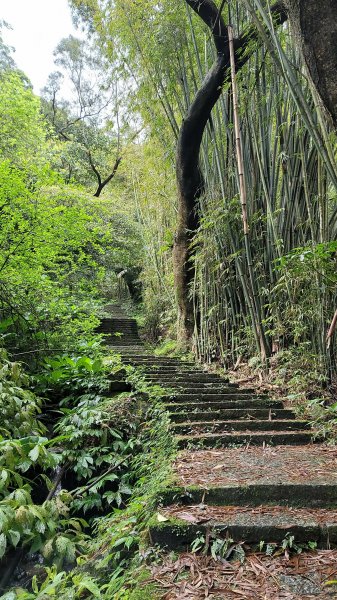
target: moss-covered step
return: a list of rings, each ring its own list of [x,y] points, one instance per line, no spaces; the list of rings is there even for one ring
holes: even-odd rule
[[[226,506],[204,506],[196,505],[185,507],[177,505],[161,509],[151,522],[149,528],[151,543],[169,550],[187,550],[195,539],[201,535],[211,543],[213,539],[229,537],[236,542],[245,542],[251,545],[258,545],[262,542],[279,544],[292,535],[297,544],[315,542],[319,548],[327,548],[337,543],[337,512],[323,509],[291,508],[282,505],[272,506],[263,505],[258,507]]]
[[[182,435],[198,434],[224,432],[249,431],[289,431],[289,430],[293,431],[310,429],[308,422],[300,420],[290,419],[286,420],[216,420],[212,422],[206,421],[188,422],[176,424],[175,423],[171,424],[171,428],[175,434]]]
[[[219,410],[215,411],[211,405],[208,411],[201,411],[197,409],[193,411],[179,412],[170,412],[170,418],[172,423],[192,423],[196,421],[232,420],[246,419],[254,420],[265,419],[273,421],[274,420],[291,419],[295,418],[293,411],[285,409],[273,409],[273,410],[266,408],[235,409]]]
[[[191,485],[184,487],[172,487],[162,490],[158,496],[159,503],[163,506],[167,506],[177,503],[184,505],[203,504],[221,506],[231,505],[250,506],[258,506],[267,502],[272,505],[281,505],[297,507],[337,509],[337,483],[307,481],[309,482],[292,482],[282,483],[276,479],[262,482],[252,480],[248,483],[235,483],[206,487]]]
[[[246,432],[224,433],[207,433],[188,435],[177,435],[176,438],[178,448],[191,448],[189,447],[201,448],[224,447],[232,445],[279,445],[288,444],[292,445],[303,444],[310,444],[313,440],[312,433],[308,431],[304,431],[300,430],[295,432],[281,431],[261,431],[257,432],[253,431]]]

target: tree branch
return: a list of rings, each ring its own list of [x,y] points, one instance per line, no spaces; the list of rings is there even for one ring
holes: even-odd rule
[[[98,187],[99,189],[102,184],[101,176],[94,163],[92,157],[90,150],[88,150],[87,153],[90,165],[95,174],[97,178],[98,183]]]

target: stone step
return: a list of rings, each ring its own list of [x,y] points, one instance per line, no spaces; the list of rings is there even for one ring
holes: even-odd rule
[[[133,336],[125,335],[121,335],[107,334],[105,342],[108,344],[114,343],[112,344],[118,343],[121,345],[126,345],[131,342],[133,344],[138,341],[140,341],[139,339]]]
[[[144,345],[143,347],[142,345],[141,352],[137,351],[140,349],[128,349],[124,351],[123,349],[121,352],[121,357],[124,358],[129,359],[133,359],[137,360],[138,358],[143,359],[147,359],[151,358],[151,357]]]
[[[177,385],[195,383],[217,383],[220,385],[229,382],[225,379],[220,379],[215,376],[205,374],[195,373],[197,374],[191,373],[187,375],[185,374],[174,374],[170,375],[160,374],[156,374],[151,376],[147,375],[147,379],[155,381],[161,381],[165,383],[169,383],[171,382]]]
[[[197,410],[186,412],[170,412],[170,420],[175,423],[185,423],[199,421],[229,420],[248,419],[252,421],[262,419],[268,420],[293,419],[295,418],[293,411],[282,409],[255,408],[245,409],[231,409],[214,411],[211,406],[211,410],[205,412]]]
[[[203,401],[205,402],[163,402],[164,405],[169,412],[186,412],[188,411],[192,413],[196,411],[208,411],[213,412],[217,410],[230,409],[248,410],[257,408],[272,409],[283,409],[283,404],[281,401],[258,399],[244,399],[242,400],[226,400],[209,402]]]
[[[201,504],[220,506],[231,506],[235,505],[246,506],[258,506],[265,503],[296,507],[336,509],[337,503],[337,483],[287,483],[275,482],[257,483],[252,481],[244,484],[234,483],[205,488],[195,486],[191,486],[166,488],[160,492],[160,502],[162,506],[169,506],[177,502],[184,505]]]
[[[116,331],[111,331],[103,333],[104,336],[109,337],[107,336],[116,337],[131,337],[135,339],[135,341],[140,340],[140,339],[137,332],[133,332],[123,331],[118,330]]]
[[[138,333],[138,329],[136,325],[132,326],[127,326],[115,324],[114,325],[108,326],[106,325],[102,326],[102,325],[98,327],[96,331],[100,333],[112,333],[118,331],[122,331],[129,332]]]
[[[102,325],[107,325],[117,323],[129,324],[132,323],[137,324],[137,323],[136,319],[132,318],[125,317],[119,316],[113,316],[109,317],[102,317],[100,320]]]
[[[207,433],[184,435],[177,435],[176,438],[178,448],[203,448],[226,447],[232,445],[286,445],[308,444],[312,443],[312,433],[307,431],[300,430],[295,432],[282,431],[282,432],[271,430],[273,431],[259,431],[224,433]]]
[[[176,365],[161,365],[157,367],[153,365],[145,366],[137,364],[136,366],[142,368],[143,372],[149,377],[157,375],[161,375],[166,376],[171,375],[182,375],[185,377],[191,374],[197,374],[198,372],[196,369],[194,370],[189,367],[183,367]]]
[[[137,325],[118,325],[116,322],[115,324],[108,327],[102,327],[101,330],[107,333],[109,333],[112,331],[130,331],[138,333],[138,329]]]
[[[135,341],[131,339],[129,340],[124,338],[123,341],[118,341],[117,337],[113,339],[110,339],[106,342],[107,346],[111,347],[113,349],[118,349],[120,346],[127,347],[128,345],[133,346],[135,342]]]
[[[136,343],[141,343],[141,340],[138,334],[132,334],[118,331],[118,332],[111,333],[107,334],[104,334],[106,343],[111,339],[120,341],[122,346],[122,342],[125,341],[129,342],[131,340],[133,341],[133,345],[138,344]]]
[[[134,335],[138,336],[138,331],[136,328],[118,327],[113,327],[106,330],[102,330],[103,333],[109,334],[120,333]]]
[[[163,400],[171,400],[171,402],[187,402],[211,402],[209,403],[231,400],[237,401],[241,400],[248,401],[263,400],[267,400],[269,396],[256,395],[242,394],[238,391],[233,392],[232,390],[227,390],[229,391],[224,391],[220,394],[205,393],[201,394],[195,394],[175,393],[163,398]]]
[[[160,521],[157,514],[152,520],[149,527],[151,543],[167,550],[188,551],[192,543],[201,535],[209,539],[210,548],[213,540],[230,538],[235,542],[244,542],[249,545],[259,546],[262,541],[266,544],[281,544],[287,537],[292,536],[297,544],[312,542],[316,542],[319,548],[330,548],[331,544],[337,544],[337,512],[332,510],[330,514],[323,509],[291,508],[280,505],[274,507],[263,505],[258,507],[230,506],[206,506],[194,505],[186,507],[175,505],[168,508],[159,509]]]
[[[159,356],[149,353],[145,353],[147,354],[141,355],[133,354],[127,355],[129,359],[130,357],[136,361],[160,361],[182,365],[186,365],[197,366],[200,368],[199,364],[193,361],[181,360],[176,358],[164,356]]]
[[[194,504],[202,503],[223,505],[248,504],[252,506],[269,503],[308,507],[337,507],[337,471],[336,466],[337,450],[323,444],[314,444],[309,449],[305,446],[290,446],[235,448],[228,448],[220,450],[179,451],[174,467],[174,486],[160,492],[162,501],[165,505],[177,503]]]
[[[220,387],[216,384],[215,386],[206,386],[202,388],[198,386],[196,387],[170,386],[172,393],[176,395],[185,394],[189,395],[193,394],[197,395],[208,394],[220,394],[234,393],[237,391],[240,395],[249,397],[254,395],[257,392],[254,390],[248,390],[240,389],[234,384],[227,383]]]
[[[103,327],[104,326],[116,326],[114,325],[123,326],[138,326],[136,320],[132,319],[112,318],[114,319],[106,319],[108,320],[102,322]]]
[[[140,358],[137,360],[133,358],[128,357],[127,355],[120,357],[126,360],[134,365],[138,366],[151,367],[164,367],[169,366],[183,368],[192,368],[197,366],[192,363],[181,363],[181,361],[171,361],[160,359],[155,358],[157,357],[148,358],[148,357],[144,358]]]
[[[292,419],[286,420],[217,420],[212,422],[206,421],[185,422],[177,424],[172,422],[171,428],[176,435],[202,435],[206,433],[229,433],[241,431],[249,432],[254,431],[301,431],[310,429],[309,424],[305,421]]]
[[[189,367],[183,368],[183,366],[181,372],[177,373],[180,381],[184,381],[188,384],[188,380],[193,381],[193,377],[197,380],[204,381],[209,383],[218,382],[219,384],[228,382],[228,379],[224,378],[220,378],[216,374],[211,374]],[[155,378],[161,377],[168,379],[172,379],[171,375],[159,369],[157,373],[155,368],[151,374]],[[173,379],[177,379],[174,375]]]
[[[129,350],[133,352],[137,349],[138,349],[139,353],[143,352],[147,352],[146,351],[140,339],[138,339],[131,345],[124,345],[121,343],[119,348],[118,350],[118,354],[124,353],[128,351]],[[111,345],[106,342],[108,347],[109,346]]]
[[[146,362],[132,360],[122,357],[136,367],[140,367],[140,368],[156,372],[156,371],[163,372],[167,371],[167,369],[175,369],[184,372],[188,370],[198,373],[197,369],[190,365],[182,365],[178,363],[171,363],[161,362],[157,360],[146,361]]]
[[[118,341],[122,346],[122,344],[127,345],[131,340],[134,344],[141,341],[139,337],[137,335],[120,332],[116,332],[114,333],[104,334],[106,343],[107,343],[111,340],[115,340]]]

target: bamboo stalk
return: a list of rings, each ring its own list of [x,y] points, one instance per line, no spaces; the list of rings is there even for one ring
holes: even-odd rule
[[[231,78],[232,86],[233,108],[234,121],[235,141],[239,180],[240,198],[242,210],[242,216],[244,235],[247,236],[249,231],[247,212],[247,197],[245,181],[244,167],[242,155],[242,146],[240,130],[238,96],[235,72],[235,60],[234,41],[233,28],[229,25],[228,30],[230,54]]]

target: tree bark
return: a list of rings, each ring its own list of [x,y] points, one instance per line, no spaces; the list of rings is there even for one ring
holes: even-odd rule
[[[313,83],[321,98],[324,106],[330,115],[335,128],[337,128],[337,0],[284,0],[286,8],[289,12],[289,17],[294,33],[298,37],[303,56]]]
[[[181,126],[178,141],[176,159],[176,168],[178,191],[178,220],[173,252],[174,277],[178,308],[178,338],[185,343],[190,341],[194,328],[194,318],[193,303],[189,295],[189,288],[194,276],[194,270],[193,259],[195,251],[191,246],[194,235],[199,226],[198,201],[204,190],[204,182],[199,163],[199,156],[202,137],[213,108],[221,94],[223,85],[226,79],[230,74],[230,58],[227,28],[221,15],[221,11],[212,0],[185,0],[211,30],[217,53],[216,60],[204,80],[191,105]],[[240,69],[247,61],[249,57],[243,51],[251,39],[258,39],[258,34],[253,26],[239,38],[234,41],[236,64],[236,70]],[[278,2],[272,9],[273,14],[277,15],[279,23],[285,22],[287,16],[282,3]]]

